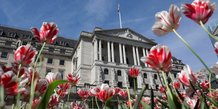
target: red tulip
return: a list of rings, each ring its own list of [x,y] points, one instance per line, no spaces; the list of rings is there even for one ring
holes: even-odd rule
[[[194,85],[196,84],[197,80],[196,76],[195,76],[188,65],[184,66],[184,69],[179,73],[178,74],[178,79],[181,80],[179,81],[185,85],[185,86],[190,87],[191,84]]]
[[[160,93],[165,93],[166,89],[166,87],[160,86],[158,88]]]
[[[69,89],[70,86],[69,83],[64,83],[66,84],[60,84],[58,87],[57,93],[59,96],[59,97],[63,98],[68,94],[67,89]]]
[[[125,98],[129,95],[128,94],[126,90],[123,89],[119,91],[118,94],[120,97]]]
[[[100,91],[100,87],[93,87],[95,88],[91,88],[89,92],[89,95],[92,96],[97,96],[97,95]]]
[[[209,81],[205,80],[205,81],[200,83],[200,86],[204,89],[208,89],[210,84]]]
[[[50,98],[48,105],[48,109],[49,108],[53,109],[53,107],[59,104],[60,100],[56,94],[53,94]]]
[[[76,102],[71,102],[70,105],[71,108],[69,109],[84,109],[84,107],[80,104]]]
[[[180,89],[180,83],[178,81],[174,81],[173,83],[173,87],[176,89]]]
[[[109,87],[108,84],[102,84],[100,90],[100,91],[97,95],[98,99],[103,102],[105,102],[111,98],[115,93],[115,90],[114,89]]]
[[[185,99],[187,100],[186,101],[188,105],[189,105],[191,109],[195,109],[194,108],[197,102],[198,101],[194,99],[190,99],[189,97]]]
[[[83,99],[81,100],[86,100],[89,96],[89,91],[85,89],[79,89],[77,92],[80,97]]]
[[[185,15],[189,18],[193,20],[197,23],[198,23],[199,25],[201,20],[204,25],[212,15],[215,9],[215,3],[213,3],[209,0],[195,0],[191,3],[193,4],[183,4],[182,6],[182,10]]]
[[[170,32],[174,29],[177,29],[178,28],[181,17],[180,10],[177,6],[172,4],[169,9],[169,14],[167,11],[163,11],[156,13],[155,18],[156,16],[156,21],[152,28],[152,30],[156,35],[161,36],[166,34]]]
[[[146,63],[152,68],[158,71],[161,71],[159,70],[167,72],[171,70],[172,62],[171,63],[172,56],[170,51],[168,47],[164,45],[155,45],[157,46],[153,46],[150,51],[149,55],[146,57],[144,57],[140,60]]]
[[[18,48],[17,49],[14,54],[14,57],[15,63],[20,64],[24,66],[28,66],[33,61],[36,54],[36,52],[29,44],[27,45],[23,45]]]
[[[16,95],[18,92],[18,87],[19,83],[17,82],[17,78],[15,74],[11,71],[8,71],[0,75],[0,85],[2,85],[4,89],[5,94],[8,95]]]
[[[135,67],[131,67],[133,68],[130,68],[128,73],[130,77],[134,78],[138,78],[137,77],[139,74],[139,69]]]
[[[72,86],[76,86],[78,83],[80,79],[79,75],[74,75],[70,73],[67,75],[67,79],[71,84]]]
[[[214,45],[215,49],[215,52],[217,56],[218,54],[218,43],[217,41]]]
[[[45,42],[49,44],[53,43],[56,38],[57,38],[57,34],[59,30],[56,24],[52,22],[51,23],[43,22],[42,26],[41,27],[40,32],[37,28],[33,28],[31,29],[33,34],[38,41],[41,42]]]

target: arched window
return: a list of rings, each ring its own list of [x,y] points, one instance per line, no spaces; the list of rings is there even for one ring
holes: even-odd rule
[[[117,70],[117,76],[122,76],[122,74],[121,70]]]
[[[104,70],[104,74],[108,74],[108,69],[106,67]]]

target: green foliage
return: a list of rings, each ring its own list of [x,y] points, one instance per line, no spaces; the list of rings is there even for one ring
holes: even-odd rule
[[[53,94],[54,90],[58,85],[63,84],[69,82],[66,80],[56,80],[54,81],[50,84],[49,85],[40,103],[38,107],[38,109],[46,109],[49,101],[50,100],[50,96]]]

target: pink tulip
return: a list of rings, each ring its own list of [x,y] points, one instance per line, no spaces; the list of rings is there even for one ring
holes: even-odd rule
[[[174,29],[177,29],[178,28],[181,17],[180,10],[177,6],[172,4],[169,9],[169,12],[165,11],[163,11],[156,13],[155,18],[156,16],[156,21],[152,28],[152,30],[156,35],[160,36],[165,35],[170,32]]]
[[[59,30],[56,24],[52,22],[43,22],[42,26],[41,27],[40,32],[37,28],[33,28],[31,29],[33,34],[38,41],[41,42],[45,42],[49,44],[53,43],[57,37],[57,34]]]
[[[161,71],[159,70],[166,72],[170,71],[172,66],[172,61],[171,63],[172,56],[170,51],[168,47],[164,45],[155,45],[157,46],[153,46],[150,51],[147,57],[140,58],[142,59],[140,60],[148,64],[149,66],[157,71]]]
[[[183,84],[188,87],[190,87],[191,83],[193,84],[191,85],[195,85],[197,81],[197,79],[195,75],[193,73],[188,65],[184,66],[184,69],[179,73],[178,74],[178,78],[182,84]]]
[[[182,6],[182,10],[185,15],[189,18],[193,20],[197,23],[198,23],[199,25],[201,20],[204,25],[212,15],[215,9],[215,3],[213,3],[209,0],[195,0],[191,3],[193,4],[183,4]]]

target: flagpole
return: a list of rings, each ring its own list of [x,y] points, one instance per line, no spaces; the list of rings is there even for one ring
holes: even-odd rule
[[[122,28],[122,21],[120,9],[120,4],[118,2],[118,10],[119,20],[120,28]]]

